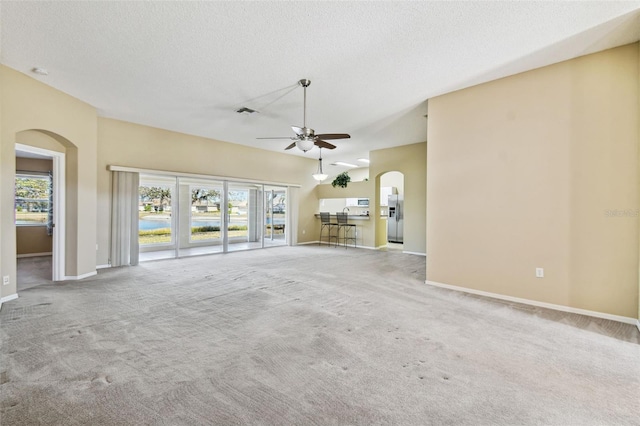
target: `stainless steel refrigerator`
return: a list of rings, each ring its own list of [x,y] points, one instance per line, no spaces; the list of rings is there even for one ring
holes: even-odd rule
[[[403,243],[403,207],[403,195],[388,195],[388,202],[387,239],[390,242],[399,243]]]

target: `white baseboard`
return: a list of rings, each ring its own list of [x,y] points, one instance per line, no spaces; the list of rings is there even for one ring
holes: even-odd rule
[[[35,257],[52,256],[52,252],[44,252],[42,253],[37,253],[19,254],[18,253],[17,258],[24,258]]]
[[[327,243],[326,241],[322,241],[321,245],[318,241],[309,241],[311,242],[307,242],[297,243],[297,245],[309,245],[314,244],[323,246],[327,246],[328,245],[332,246],[336,243]],[[364,249],[377,250],[378,248],[370,246],[363,246],[359,245],[355,247],[351,245],[347,246],[350,248],[360,248]]]
[[[297,245],[331,245],[334,243],[329,243],[326,241],[324,241],[320,242],[316,240],[316,241],[305,242],[301,243],[297,243]]]
[[[93,271],[88,273],[76,276],[66,276],[65,275],[64,280],[71,280],[69,281],[76,280],[80,280],[93,276],[97,275],[97,271]]]
[[[3,303],[8,302],[13,300],[18,299],[18,294],[16,293],[14,294],[0,298],[0,305]]]
[[[111,265],[109,264],[106,264],[102,265],[98,265],[97,264],[96,269],[102,269],[111,268]]]
[[[425,280],[426,284],[447,289],[469,293],[497,299],[499,299],[534,306],[560,311],[584,315],[599,318],[625,323],[635,325],[640,329],[640,320],[638,319],[593,311],[571,307],[515,297],[494,293],[446,284]]]
[[[377,250],[385,248],[389,248],[388,247],[387,245],[376,246],[378,247],[368,246],[359,245],[355,247],[356,248],[360,248],[373,250]],[[404,251],[401,253],[405,254],[409,254],[422,256],[426,256],[426,253],[412,252],[408,251]],[[311,242],[307,242],[297,243],[297,245],[304,245],[319,244],[319,242],[317,241],[309,241]],[[323,241],[321,245],[328,245],[330,244],[325,241]],[[350,248],[355,248],[353,247],[353,246],[349,246]],[[331,245],[333,244],[332,242]]]

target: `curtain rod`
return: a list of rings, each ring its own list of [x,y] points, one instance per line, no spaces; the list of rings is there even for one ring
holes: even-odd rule
[[[261,180],[224,176],[188,173],[156,170],[136,168],[113,165],[108,165],[107,168],[110,171],[118,171],[160,175],[163,176],[182,177],[221,180],[237,182],[262,184],[282,186],[293,187],[301,187],[301,184],[266,181]]]

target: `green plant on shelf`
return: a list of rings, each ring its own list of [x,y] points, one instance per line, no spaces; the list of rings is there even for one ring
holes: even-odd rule
[[[338,186],[344,188],[346,188],[351,179],[347,172],[346,171],[337,175],[331,184],[334,187]]]

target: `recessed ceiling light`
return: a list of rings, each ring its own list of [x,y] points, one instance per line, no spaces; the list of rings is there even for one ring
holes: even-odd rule
[[[370,160],[365,158],[360,158],[356,161],[362,162],[368,164],[370,163]]]
[[[357,167],[357,165],[354,165],[349,163],[338,161],[332,164],[335,165],[339,165],[347,167]]]
[[[44,68],[40,67],[33,67],[31,71],[36,74],[45,76],[48,75],[48,71]]]

